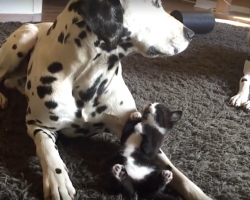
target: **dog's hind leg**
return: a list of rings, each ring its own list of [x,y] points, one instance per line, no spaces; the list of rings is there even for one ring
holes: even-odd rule
[[[168,165],[172,168],[173,178],[171,182],[168,184],[180,194],[187,200],[213,200],[205,194],[201,189],[190,180],[180,171],[174,166],[162,150],[161,149],[159,155],[158,153],[158,158],[163,162]]]
[[[244,71],[244,76],[240,79],[239,86],[239,90],[237,94],[238,95],[233,96],[230,100],[230,104],[236,107],[243,106],[248,110],[250,110],[250,103],[248,100],[249,95],[250,77],[250,53],[249,55],[246,61],[245,60]]]
[[[20,67],[22,62],[27,56],[33,48],[35,46],[38,33],[38,29],[35,25],[31,24],[25,24],[12,33],[5,41],[0,49],[0,82],[7,76],[12,73]],[[1,92],[0,94],[0,108],[5,108],[7,105],[7,99]]]

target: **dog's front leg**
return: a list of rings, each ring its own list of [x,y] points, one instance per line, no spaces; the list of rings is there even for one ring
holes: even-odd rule
[[[60,200],[69,200],[73,199],[75,194],[75,190],[69,178],[68,174],[67,169],[59,154],[58,150],[55,144],[56,137],[56,133],[52,131],[41,128],[34,125],[28,125],[28,131],[29,135],[33,138],[36,146],[36,151],[42,168],[43,176],[43,183],[44,199],[49,200],[47,199]]]
[[[250,103],[248,100],[249,93],[250,79],[250,53],[249,55],[246,61],[245,60],[244,71],[244,76],[240,79],[239,86],[239,90],[237,94],[238,95],[233,96],[230,100],[230,104],[236,107],[243,106],[248,110],[250,110]]]
[[[213,200],[205,194],[201,189],[190,180],[180,171],[174,166],[162,150],[161,149],[159,155],[158,153],[158,158],[166,164],[172,167],[173,178],[171,182],[169,184],[178,192],[187,200]]]

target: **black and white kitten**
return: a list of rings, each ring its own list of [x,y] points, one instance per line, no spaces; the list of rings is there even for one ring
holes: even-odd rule
[[[170,195],[163,193],[167,184],[172,180],[173,176],[170,167],[167,167],[158,161],[157,157],[165,135],[182,116],[182,111],[170,111],[166,105],[161,103],[155,103],[153,104],[149,104],[144,110],[142,115],[138,112],[132,113],[123,130],[121,141],[121,147],[114,160],[114,164],[112,168],[112,174],[116,181],[117,185],[122,192],[132,196],[135,192],[141,197],[160,200],[162,199],[167,200],[176,200],[176,198]]]

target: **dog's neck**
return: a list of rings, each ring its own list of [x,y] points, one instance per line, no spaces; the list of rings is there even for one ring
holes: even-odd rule
[[[101,39],[89,28],[88,24],[84,18],[84,14],[79,13],[79,7],[81,7],[84,2],[83,0],[70,0],[65,8],[59,15],[56,21],[57,25],[51,33],[55,32],[55,37],[58,37],[62,31],[65,37],[64,40],[66,40],[66,37],[69,43],[75,46],[77,45],[79,49],[78,54],[74,60],[79,60],[75,65],[75,69],[71,69],[72,74],[77,74],[76,78],[87,68],[94,66],[97,68],[106,70],[108,64],[109,71],[112,67],[114,73],[118,66],[119,60],[128,55],[135,52],[130,35],[131,33],[125,28],[123,28],[123,35],[118,44],[115,48],[110,49],[106,43]],[[65,26],[64,30],[61,29]]]

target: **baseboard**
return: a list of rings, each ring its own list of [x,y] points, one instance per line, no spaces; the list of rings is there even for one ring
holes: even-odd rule
[[[41,22],[42,18],[42,14],[0,14],[0,22],[3,22],[16,21],[24,23],[27,22]]]
[[[217,2],[215,2],[207,0],[197,0],[195,6],[195,7],[199,8],[208,9],[212,9],[216,8]],[[250,14],[250,8],[239,6],[231,5],[230,8],[230,12],[237,12],[246,14]]]

